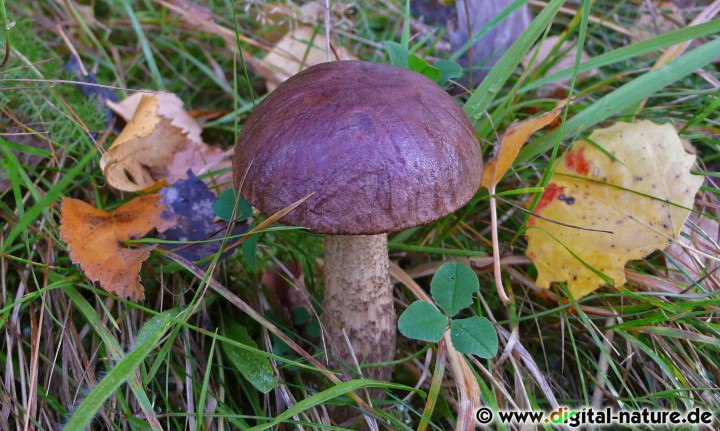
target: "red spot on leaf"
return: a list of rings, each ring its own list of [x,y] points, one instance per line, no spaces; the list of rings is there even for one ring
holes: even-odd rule
[[[590,163],[584,156],[584,152],[585,148],[581,148],[576,151],[570,151],[566,154],[565,159],[566,166],[570,169],[582,175],[588,175],[590,168]]]
[[[564,188],[559,186],[555,183],[549,183],[546,187],[539,201],[534,210],[537,214],[538,213],[560,195]]]
[[[538,214],[555,199],[561,194],[564,189],[564,187],[559,186],[554,182],[547,185],[536,206],[535,205],[534,213]],[[536,218],[534,217],[530,217],[527,222],[527,225],[530,226],[534,225]]]

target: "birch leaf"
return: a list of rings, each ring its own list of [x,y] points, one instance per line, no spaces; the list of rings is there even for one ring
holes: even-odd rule
[[[648,121],[635,123],[619,123],[604,129],[596,129],[587,139],[575,143],[558,163],[554,174],[534,210],[537,215],[556,221],[578,227],[609,231],[613,233],[585,230],[561,225],[538,218],[529,218],[527,231],[528,247],[526,253],[538,269],[537,285],[547,289],[553,281],[566,282],[571,293],[575,298],[583,297],[604,284],[623,285],[626,281],[623,269],[627,261],[642,258],[654,251],[663,249],[679,239],[679,235],[703,179],[690,173],[696,157],[685,151],[681,140],[671,124],[658,125]]]
[[[165,221],[161,217],[164,206],[158,202],[161,196],[156,194],[138,196],[112,211],[104,211],[77,199],[67,198],[62,201],[60,235],[61,239],[67,243],[71,259],[75,263],[80,265],[87,277],[100,283],[102,288],[121,297],[136,300],[144,300],[144,291],[139,282],[139,273],[142,264],[149,256],[152,246],[126,247],[123,243],[131,239],[139,239],[154,229],[164,230],[172,226],[172,222]]]

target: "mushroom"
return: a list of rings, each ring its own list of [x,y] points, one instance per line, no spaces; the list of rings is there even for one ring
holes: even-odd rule
[[[361,365],[391,361],[395,354],[396,328],[386,234],[428,223],[451,213],[469,201],[480,186],[482,175],[481,150],[469,120],[453,98],[434,82],[419,73],[388,65],[357,61],[336,61],[312,66],[285,81],[257,106],[242,128],[235,151],[233,170],[234,185],[245,199],[265,214],[273,214],[309,196],[305,202],[284,216],[282,223],[304,227],[312,232],[325,234],[324,282],[325,288],[323,321],[335,356],[355,369],[355,358]],[[391,367],[375,366],[362,370],[367,377],[386,380],[390,377]]]

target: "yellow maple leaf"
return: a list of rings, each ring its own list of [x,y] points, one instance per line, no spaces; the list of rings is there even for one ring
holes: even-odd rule
[[[677,240],[703,178],[689,173],[696,157],[685,152],[681,139],[671,124],[657,125],[647,120],[636,123],[618,123],[603,129],[597,129],[585,140],[575,143],[558,163],[555,172],[535,208],[535,213],[550,220],[593,230],[585,230],[561,225],[539,218],[529,218],[527,232],[528,246],[526,254],[534,263],[538,272],[537,285],[547,289],[553,281],[567,282],[568,289],[575,298],[583,297],[607,282],[619,287],[625,283],[624,266],[627,261],[642,258],[656,250],[663,249]]]

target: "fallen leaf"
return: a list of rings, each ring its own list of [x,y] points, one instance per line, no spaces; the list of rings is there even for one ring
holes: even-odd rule
[[[187,171],[187,180],[179,180],[171,186],[162,188],[159,192],[162,196],[161,203],[165,205],[162,215],[162,219],[171,223],[172,227],[164,230],[160,235],[161,239],[184,242],[214,240],[183,245],[173,244],[162,244],[161,248],[174,250],[177,254],[193,262],[202,261],[204,266],[210,262],[206,260],[211,257],[219,251],[222,245],[222,239],[226,234],[227,223],[223,221],[215,222],[215,215],[214,208],[217,198],[208,188],[206,184],[195,176],[191,171]],[[234,225],[231,235],[243,234],[248,228],[246,223],[239,222]],[[221,256],[221,260],[232,251],[228,248]],[[230,239],[225,246],[235,241]]]
[[[233,111],[225,110],[196,109],[187,110],[190,116],[191,115],[197,123],[201,127],[208,121],[220,118],[225,115],[230,113]]]
[[[560,36],[548,36],[540,45],[533,47],[521,61],[521,63],[526,70],[530,68],[531,72],[546,61],[560,40]],[[562,44],[555,55],[560,53],[561,57],[554,61],[554,65],[544,73],[547,77],[564,70],[573,68],[575,64],[577,49],[577,42],[566,40]],[[567,77],[545,84],[537,93],[545,95],[551,94],[560,88],[568,86],[571,81],[572,77]],[[578,77],[587,77],[597,75],[597,69],[577,74]],[[588,61],[591,57],[583,50],[581,53],[580,63]]]
[[[121,117],[126,123],[131,120],[143,96],[149,94],[145,92],[136,92],[121,101],[109,100],[106,103],[111,110],[117,115]],[[195,121],[199,127],[209,120],[219,118],[231,112],[227,110],[190,109],[187,112]]]
[[[137,93],[118,103],[108,102],[108,106],[121,117],[127,121],[125,128],[101,159],[101,167],[111,186],[124,191],[139,191],[156,187],[163,181],[172,183],[185,178],[189,168],[200,174],[228,169],[231,163],[229,153],[219,148],[206,145],[201,138],[201,128],[194,118],[184,109],[182,101],[175,94],[150,94]],[[217,183],[229,184],[229,170],[223,176],[214,178]]]
[[[99,282],[102,288],[123,298],[139,301],[144,300],[144,291],[139,282],[139,272],[142,264],[149,256],[152,246],[143,246],[134,248],[125,247],[123,243],[128,240],[141,238],[153,229],[164,230],[172,225],[160,217],[164,206],[158,203],[161,196],[156,194],[141,195],[111,211],[104,211],[82,201],[71,198],[63,198],[61,209],[60,238],[67,243],[72,262],[79,265],[89,279]]]
[[[261,61],[265,64],[266,69],[255,71],[266,79],[268,90],[272,91],[282,82],[308,67],[328,61],[327,50],[327,40],[322,32],[316,32],[312,27],[300,26],[293,29],[278,42]],[[340,60],[352,60],[357,59],[348,50],[341,46],[334,46],[335,50]],[[333,52],[332,59],[336,57]]]
[[[110,100],[106,102],[107,106],[117,115],[121,117],[126,123],[130,122],[138,107],[143,97],[149,95],[149,93],[143,92],[136,92],[118,102]]]
[[[187,171],[192,170],[199,175],[203,175],[213,172],[224,171],[223,174],[212,176],[212,182],[222,190],[224,190],[231,186],[232,177],[231,164],[232,149],[226,151],[220,148],[201,143],[194,145],[190,145],[183,150],[176,153],[171,164],[167,168],[167,174],[166,178],[168,182],[173,183],[179,180],[187,178]]]
[[[626,281],[623,268],[628,260],[641,259],[657,249],[663,249],[677,240],[703,178],[689,173],[696,157],[685,152],[682,142],[671,124],[658,125],[648,121],[635,123],[618,123],[610,127],[593,131],[587,139],[576,143],[557,163],[555,172],[534,209],[535,213],[545,218],[578,227],[613,232],[608,233],[564,226],[539,218],[528,219],[526,255],[533,260],[538,272],[537,286],[548,289],[552,281],[566,282],[574,298],[583,297],[604,284],[623,285]]]
[[[496,147],[494,156],[487,164],[483,172],[482,186],[488,189],[490,197],[491,232],[493,251],[493,268],[496,290],[503,304],[509,304],[511,300],[505,291],[502,283],[499,240],[498,232],[497,207],[494,194],[497,184],[511,166],[517,157],[520,149],[527,141],[531,134],[553,122],[559,115],[566,101],[561,101],[555,109],[544,114],[511,125]]]
[[[553,122],[559,115],[565,103],[563,100],[556,108],[537,117],[533,117],[522,121],[511,124],[496,147],[494,156],[486,165],[483,172],[482,186],[493,191],[495,187],[512,165],[517,157],[520,149],[527,141],[530,136],[537,131]]]
[[[184,108],[184,103],[177,95],[169,93],[146,93],[138,92],[118,103],[108,101],[108,105],[114,110],[119,105],[124,107],[124,117],[129,126],[132,122],[138,130],[153,127],[161,120],[165,120],[186,135],[188,139],[194,142],[201,142],[201,128],[193,118]],[[117,140],[113,147],[118,145]]]

